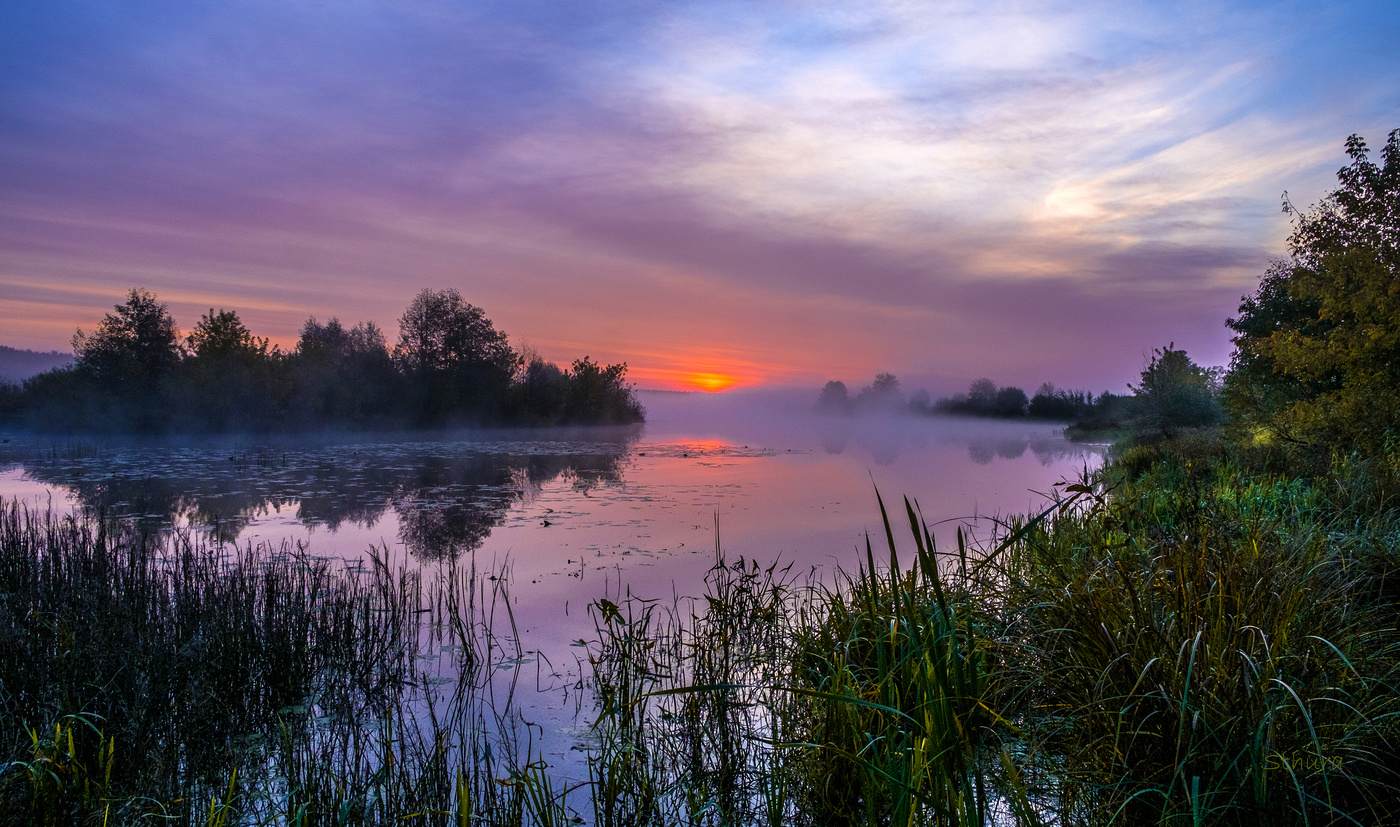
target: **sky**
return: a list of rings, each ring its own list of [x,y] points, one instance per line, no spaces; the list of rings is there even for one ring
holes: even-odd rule
[[[1359,133],[1378,149],[1400,121],[1400,3],[1352,2],[570,2],[431,0],[193,0],[104,2],[9,0],[0,9],[0,345],[66,351],[76,328],[91,330],[134,286],[155,292],[185,330],[211,308],[236,310],[254,332],[290,349],[305,319],[377,322],[395,339],[401,312],[420,289],[456,288],[512,339],[555,361],[626,362],[638,387],[671,389],[815,386],[836,378],[856,389],[888,370],[905,385],[950,394],[981,375],[1003,384],[1125,391],[1152,349],[1172,341],[1204,365],[1229,362],[1227,320],[1273,259],[1285,256],[1290,219],[1279,210],[1283,192],[1305,207],[1334,187],[1347,135]]]

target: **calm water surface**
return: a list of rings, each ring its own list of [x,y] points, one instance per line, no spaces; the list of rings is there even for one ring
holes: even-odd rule
[[[1052,486],[1098,463],[1102,447],[1067,443],[1052,425],[905,417],[856,419],[820,417],[803,410],[811,399],[643,393],[649,422],[635,428],[225,439],[147,442],[14,437],[0,449],[0,497],[17,497],[41,508],[97,510],[157,526],[203,531],[238,544],[298,542],[313,554],[354,560],[375,547],[408,564],[435,568],[453,559],[507,572],[513,613],[526,656],[523,707],[546,730],[546,758],[553,764],[577,765],[574,687],[581,676],[578,641],[594,637],[589,602],[621,593],[660,598],[698,594],[719,542],[728,557],[782,562],[819,577],[858,566],[866,532],[882,534],[875,491],[897,509],[901,495],[917,500],[941,544],[950,544],[959,523],[990,531],[992,517],[1036,510]]]

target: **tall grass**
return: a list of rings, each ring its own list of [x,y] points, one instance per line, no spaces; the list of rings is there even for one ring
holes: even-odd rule
[[[89,520],[60,519],[7,505],[0,519],[0,721],[7,761],[0,773],[0,823],[400,824],[567,824],[589,812],[598,826],[741,825],[1379,824],[1400,822],[1400,517],[1395,462],[1344,457],[1302,476],[1282,462],[1199,435],[1122,449],[1104,469],[1065,486],[1040,515],[1008,521],[998,536],[974,545],[959,531],[943,551],[914,503],[883,519],[883,539],[868,540],[854,573],[825,584],[717,551],[703,596],[662,602],[628,594],[595,602],[590,686],[596,701],[587,790],[563,787],[533,749],[535,731],[492,686],[494,666],[522,656],[512,633],[507,577],[449,565],[433,578],[376,554],[365,569],[337,569],[296,549],[240,549]]]
[[[637,598],[595,604],[602,650],[592,659],[599,706],[599,745],[592,756],[600,824],[821,824],[982,825],[1019,811],[1030,824],[1037,820],[1026,791],[999,743],[1000,716],[989,703],[993,694],[992,644],[981,637],[964,567],[960,578],[941,574],[928,529],[910,507],[915,551],[908,566],[901,566],[888,519],[886,556],[879,562],[867,543],[865,566],[833,587],[797,582],[788,570],[741,560],[728,564],[719,548],[703,599],[666,605]]]
[[[906,501],[907,535],[885,514],[883,551],[868,540],[859,570],[833,584],[798,583],[774,570],[717,555],[704,600],[666,604],[635,599],[595,604],[601,647],[593,659],[600,706],[594,772],[601,824],[1379,824],[1399,821],[1400,640],[1396,582],[1400,525],[1384,470],[1343,459],[1322,477],[1294,477],[1200,435],[1125,450],[1104,470],[1066,485],[1042,515],[1009,521],[999,537],[973,548],[959,531],[954,553],[942,554],[916,508]]]
[[[517,737],[524,726],[508,700],[491,697],[493,667],[508,644],[493,630],[504,587],[470,568],[447,567],[435,578],[393,563],[385,550],[371,555],[366,568],[338,567],[286,545],[278,549],[222,546],[190,533],[148,534],[130,525],[36,513],[12,502],[0,510],[0,741],[0,824],[298,824],[518,824],[528,810],[541,825],[563,819],[564,801],[539,797],[537,760]]]
[[[1007,685],[1017,687],[1017,708],[1051,765],[1063,815],[1094,823],[1380,823],[1396,819],[1396,690],[1400,683],[1395,602],[1377,593],[1379,557],[1396,561],[1394,512],[1333,500],[1314,482],[1251,472],[1230,458],[1222,445],[1200,438],[1132,449],[1085,491],[1093,495],[1086,507],[1062,510],[1007,549],[994,581],[1003,622],[1022,642]]]

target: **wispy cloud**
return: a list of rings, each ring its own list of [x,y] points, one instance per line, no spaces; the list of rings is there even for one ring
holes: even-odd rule
[[[1383,135],[1400,104],[1392,63],[1398,14],[1380,0],[1320,8],[1300,3],[832,3],[813,2],[640,4],[357,2],[324,6],[243,0],[221,3],[56,6],[21,1],[0,13],[0,324],[13,345],[62,348],[73,327],[90,325],[133,284],[153,288],[189,319],[211,306],[238,307],[257,331],[289,344],[306,315],[373,319],[392,331],[400,309],[421,286],[458,286],[513,335],[529,339],[551,358],[628,359],[637,375],[663,383],[690,370],[733,371],[749,382],[809,382],[891,369],[952,383],[984,372],[1026,382],[1131,375],[1139,353],[1170,338],[1215,360],[1228,353],[1223,321],[1288,233],[1277,199],[1285,187],[1305,203],[1324,193],[1348,132]]]

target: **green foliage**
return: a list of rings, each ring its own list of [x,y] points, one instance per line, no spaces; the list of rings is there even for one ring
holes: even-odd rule
[[[1342,460],[1316,482],[1291,476],[1273,452],[1238,446],[1205,429],[1121,448],[1104,470],[1063,487],[1062,499],[1034,518],[1011,520],[995,543],[972,548],[959,532],[957,554],[936,554],[931,533],[906,503],[915,553],[902,562],[887,518],[888,564],[869,545],[859,574],[832,587],[796,588],[744,562],[712,570],[702,612],[681,620],[649,600],[597,604],[602,650],[591,659],[602,696],[595,781],[604,795],[602,823],[724,824],[1393,824],[1400,781],[1400,591],[1396,590],[1398,517],[1388,508],[1400,467]]]
[[[977,627],[981,611],[964,588],[967,569],[941,573],[930,530],[905,502],[916,551],[908,566],[899,565],[890,518],[882,513],[888,547],[888,568],[880,568],[867,538],[865,566],[839,590],[823,593],[811,616],[821,620],[798,631],[793,690],[804,702],[802,739],[809,747],[793,757],[804,781],[798,787],[802,809],[817,824],[983,825],[993,822],[991,798],[997,792],[1024,803],[1024,791],[1009,783],[996,790],[994,767],[987,759],[995,754],[998,714],[991,705],[995,691],[988,646]]]
[[[1141,403],[1136,423],[1138,432],[1173,437],[1182,429],[1205,427],[1218,424],[1223,416],[1217,397],[1218,381],[1216,372],[1197,366],[1183,350],[1174,349],[1173,343],[1154,350],[1148,364],[1142,371],[1140,384],[1132,388]]]
[[[1400,263],[1400,129],[1390,133],[1379,166],[1369,160],[1366,142],[1353,134],[1346,144],[1351,163],[1337,172],[1340,186],[1308,212],[1296,212],[1286,200],[1284,209],[1297,217],[1289,243],[1292,260],[1271,266],[1254,295],[1243,297],[1238,318],[1227,322],[1235,334],[1236,352],[1226,386],[1226,404],[1243,428],[1322,452],[1355,450],[1375,455],[1400,425]]]
[[[0,512],[0,825],[11,825],[288,824],[346,827],[416,823],[468,825],[571,824],[563,793],[514,730],[515,713],[508,701],[493,709],[489,688],[498,667],[486,654],[519,647],[492,632],[495,613],[510,598],[496,572],[463,571],[448,565],[430,576],[392,564],[385,551],[372,553],[366,567],[338,569],[286,547],[233,550],[186,535],[154,535],[124,526],[30,512],[10,502]]]
[[[1397,531],[1393,520],[1363,503],[1329,501],[1304,482],[1252,471],[1230,446],[1205,435],[1129,448],[1107,469],[1105,481],[1079,484],[1089,506],[1061,512],[1011,547],[999,570],[1008,627],[1024,642],[1012,674],[1018,674],[1027,732],[1040,742],[1062,783],[1060,808],[1091,824],[1127,819],[1129,823],[1385,823],[1394,819],[1397,664],[1394,602],[1373,591],[1397,562],[1392,551],[1377,570],[1376,544]],[[1360,522],[1349,513],[1356,504],[1372,516]]]

